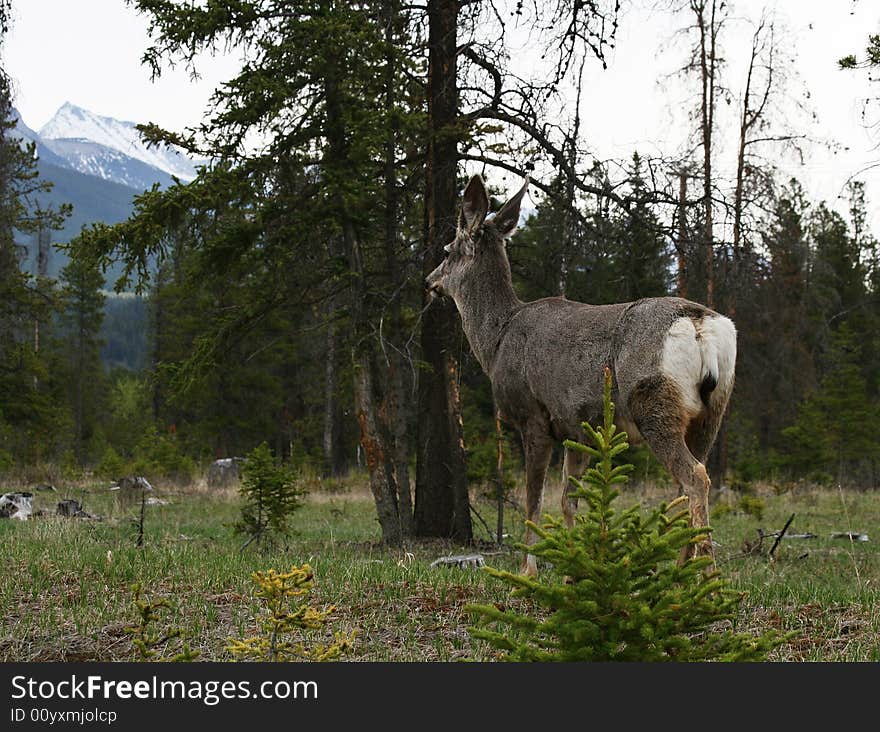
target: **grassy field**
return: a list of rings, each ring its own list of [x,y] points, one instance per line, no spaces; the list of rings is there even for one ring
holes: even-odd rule
[[[137,620],[130,586],[138,581],[149,598],[167,598],[170,607],[161,624],[179,628],[203,660],[229,660],[226,639],[252,634],[258,609],[251,572],[309,562],[315,571],[314,604],[335,606],[331,628],[358,633],[349,661],[424,661],[491,660],[492,654],[466,632],[471,620],[463,607],[472,602],[516,603],[501,584],[479,571],[429,567],[438,556],[475,550],[438,541],[391,551],[380,546],[374,506],[362,480],[352,479],[338,493],[312,492],[292,520],[293,532],[283,545],[241,553],[231,527],[240,510],[235,492],[210,493],[202,488],[157,490],[169,504],[147,507],[144,547],[136,548],[135,507],[122,507],[105,488],[87,485],[56,493],[37,493],[33,503],[47,514],[26,522],[0,520],[0,548],[4,561],[0,593],[0,661],[53,661],[136,660],[127,626]],[[719,568],[732,585],[747,592],[739,629],[780,628],[798,635],[774,654],[774,661],[875,661],[880,659],[880,619],[876,608],[880,583],[880,495],[801,488],[778,495],[769,489],[756,495],[763,503],[763,517],[741,511],[738,496],[723,497],[713,519]],[[750,553],[760,530],[778,531],[792,513],[796,515],[788,533],[814,533],[817,538],[782,540],[771,561],[767,555],[773,540],[765,539],[761,551]],[[521,561],[518,553],[491,545],[481,525],[476,525],[487,564],[515,570]],[[64,496],[79,499],[100,521],[54,517],[54,504]],[[646,506],[674,496],[657,490],[626,488],[619,507],[638,502]],[[474,496],[475,508],[494,526],[494,506]],[[866,532],[869,542],[830,538],[831,532]],[[521,533],[522,519],[512,510],[506,523],[515,539]],[[550,493],[545,504],[552,513],[558,505],[558,495]]]

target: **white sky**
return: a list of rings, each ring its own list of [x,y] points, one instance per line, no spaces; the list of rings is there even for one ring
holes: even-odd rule
[[[27,125],[37,131],[66,100],[100,115],[128,121],[143,122],[153,121],[175,131],[200,119],[211,92],[217,83],[231,76],[238,68],[233,59],[207,59],[201,68],[203,78],[200,83],[193,83],[183,68],[165,72],[157,82],[151,82],[149,69],[139,62],[149,43],[146,17],[137,13],[122,0],[13,0],[13,24],[6,42],[5,67],[17,86],[15,104]]]
[[[208,59],[200,65],[204,80],[194,84],[183,69],[168,71],[154,84],[140,58],[148,43],[146,20],[120,0],[14,0],[13,26],[5,45],[5,64],[16,85],[16,105],[27,125],[38,130],[66,100],[102,115],[139,122],[153,121],[174,131],[201,119],[211,90],[238,68],[233,59]],[[880,6],[865,0],[733,0],[739,18],[757,18],[765,6],[775,7],[778,18],[785,27],[797,60],[790,64],[810,94],[809,104],[818,117],[810,133],[850,149],[833,155],[820,146],[809,148],[805,166],[791,164],[790,171],[802,179],[811,198],[834,201],[841,192],[847,178],[879,158],[878,139],[865,129],[861,118],[861,100],[873,91],[864,72],[839,72],[836,61],[848,53],[862,54],[869,33],[880,32]],[[589,63],[582,107],[583,131],[591,150],[600,158],[628,157],[636,147],[644,154],[675,152],[683,147],[686,131],[681,94],[675,85],[659,86],[657,76],[673,70],[683,57],[681,48],[669,49],[672,32],[682,22],[665,12],[647,10],[650,0],[634,0],[621,19],[617,45],[607,72]],[[740,85],[741,62],[750,38],[745,20],[732,22],[725,49],[730,65],[730,86]],[[880,218],[880,167],[859,176],[865,180],[876,233]],[[732,152],[736,140],[726,132],[721,141]]]

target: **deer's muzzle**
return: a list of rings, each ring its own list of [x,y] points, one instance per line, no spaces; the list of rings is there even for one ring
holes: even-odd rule
[[[425,278],[425,285],[426,289],[430,294],[432,298],[442,296],[445,294],[442,288],[444,263],[442,263],[432,272]]]

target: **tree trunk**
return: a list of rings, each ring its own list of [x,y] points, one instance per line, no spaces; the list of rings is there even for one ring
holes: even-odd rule
[[[49,253],[51,240],[50,233],[41,223],[38,228],[34,236],[36,247],[37,276],[36,280],[37,290],[45,295],[45,287],[48,274]],[[34,318],[34,352],[39,354],[40,348],[41,322],[39,316]],[[38,381],[36,376],[34,376],[34,387],[38,387]]]
[[[387,446],[383,438],[382,431],[376,408],[373,373],[374,369],[373,361],[364,344],[364,350],[356,358],[354,382],[354,392],[356,412],[361,434],[361,444],[363,448],[369,475],[370,487],[376,504],[378,519],[381,527],[383,543],[393,546],[401,545],[403,535],[400,511],[394,477],[389,471]]]
[[[404,522],[401,518],[401,506],[398,498],[401,493],[394,461],[394,447],[382,422],[376,390],[377,384],[373,339],[363,335],[366,328],[363,306],[366,294],[363,263],[359,244],[352,222],[343,216],[343,236],[353,276],[351,312],[355,339],[353,350],[355,408],[361,436],[360,442],[363,450],[368,470],[371,490],[376,506],[384,544],[395,546],[402,544]]]
[[[699,3],[695,8],[700,36],[701,122],[701,138],[703,150],[703,191],[702,262],[700,263],[704,280],[701,292],[704,296],[704,302],[709,308],[714,306],[714,245],[713,222],[712,180],[712,152],[714,125],[716,79],[716,50],[718,27],[716,16],[716,0],[711,0],[708,27],[705,15],[706,3]]]
[[[151,399],[153,421],[158,423],[162,409],[163,396],[161,386],[161,381],[158,377],[158,370],[163,354],[165,331],[165,312],[163,288],[166,282],[163,268],[161,266],[156,273],[153,291],[154,295],[152,304],[153,310],[152,334],[153,338],[151,361],[151,368],[153,379]]]
[[[336,336],[334,324],[330,323],[327,327],[325,345],[325,370],[324,393],[323,438],[322,442],[324,467],[323,472],[325,476],[333,475],[333,457],[336,433],[335,414],[336,370],[335,366],[336,352]]]
[[[687,221],[686,217],[687,207],[687,180],[688,174],[684,169],[678,172],[679,178],[678,230],[678,234],[676,247],[677,259],[676,294],[683,298],[687,298],[687,274],[688,252]]]
[[[330,323],[327,327],[325,338],[325,363],[323,433],[322,437],[323,459],[323,475],[328,476],[339,476],[345,471],[345,462],[340,445],[341,429],[340,408],[338,391],[339,381],[338,375],[339,367],[339,334],[334,323]]]
[[[382,422],[376,390],[379,384],[376,374],[375,357],[375,341],[368,323],[366,270],[359,236],[342,190],[336,190],[336,201],[344,251],[348,259],[351,278],[349,309],[353,341],[352,362],[354,369],[354,398],[362,445],[369,474],[370,485],[376,506],[384,544],[399,545],[402,539],[401,519],[399,510],[397,474],[393,462],[394,451]],[[327,68],[325,80],[325,94],[327,113],[326,134],[328,149],[325,159],[328,169],[339,175],[350,163],[350,159],[343,113],[343,103],[338,82],[339,68]]]
[[[397,499],[402,533],[406,538],[414,534],[412,494],[409,470],[409,436],[407,427],[406,386],[405,382],[406,364],[403,354],[404,324],[402,306],[405,281],[400,261],[399,222],[400,210],[397,180],[396,148],[399,131],[399,123],[394,111],[397,105],[395,82],[398,73],[397,38],[400,31],[399,0],[389,0],[386,6],[385,31],[386,50],[385,61],[385,107],[390,116],[384,148],[385,225],[384,249],[390,295],[389,312],[389,335],[392,341],[391,349],[384,349],[387,371],[383,409],[386,430],[392,446],[391,460],[398,492]]]
[[[84,382],[86,377],[85,370],[85,345],[82,335],[83,331],[81,323],[82,315],[80,315],[80,323],[79,338],[77,342],[77,360],[75,382],[74,421],[75,430],[74,453],[78,465],[84,466],[84,393],[85,389]]]
[[[458,316],[453,302],[442,300],[433,303],[424,314],[421,333],[422,359],[428,366],[419,373],[415,529],[417,535],[451,537],[461,541],[472,541],[463,439],[457,386],[458,368],[455,345],[460,342]],[[454,133],[457,116],[457,40],[458,0],[430,0],[428,4],[429,44],[428,92],[428,144],[426,168],[424,276],[431,272],[445,257],[444,246],[454,239],[457,198],[457,137]]]

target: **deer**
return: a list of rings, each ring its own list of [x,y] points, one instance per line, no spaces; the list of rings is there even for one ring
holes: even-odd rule
[[[554,296],[523,303],[515,293],[506,243],[516,230],[529,180],[493,215],[489,215],[489,197],[481,176],[472,176],[462,195],[454,240],[445,247],[446,257],[424,280],[430,297],[449,297],[455,302],[470,349],[490,380],[495,403],[502,420],[520,433],[525,458],[526,524],[524,544],[528,549],[538,538],[528,524],[540,522],[546,477],[554,446],[567,439],[584,442],[583,422],[600,423],[605,367],[612,371],[616,428],[626,431],[631,442],[645,442],[681,487],[681,494],[687,497],[689,524],[707,530],[710,481],[705,465],[725,412],[734,384],[737,338],[734,322],[702,304],[678,297],[657,297],[616,304],[592,305]],[[581,476],[588,465],[583,453],[566,448],[563,459],[562,515],[566,526],[573,527],[577,502],[569,476]],[[708,530],[682,552],[681,563],[694,556],[709,556],[714,566],[714,550]],[[536,556],[526,552],[520,573],[533,577],[538,575]]]

